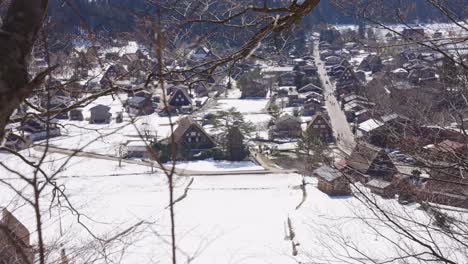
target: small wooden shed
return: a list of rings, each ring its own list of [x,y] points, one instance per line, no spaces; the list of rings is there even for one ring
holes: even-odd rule
[[[351,194],[350,182],[349,181],[344,174],[337,170],[328,166],[324,165],[313,171],[313,175],[318,178],[318,189],[327,194],[331,196],[345,196]]]

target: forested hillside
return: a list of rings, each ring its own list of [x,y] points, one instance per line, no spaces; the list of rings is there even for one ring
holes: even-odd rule
[[[81,21],[85,21],[93,30],[110,32],[131,31],[135,24],[135,18],[139,16],[155,14],[155,6],[148,1],[144,0],[77,0],[64,3],[58,0],[52,0],[50,8],[50,13],[54,13],[55,17],[60,17],[57,30],[64,31],[78,30]],[[311,25],[321,23],[335,23],[339,24],[356,22],[358,18],[344,14],[342,11],[333,4],[343,2],[338,0],[322,0],[319,6],[308,18],[306,22]],[[408,13],[407,19],[411,21],[426,22],[437,21],[443,17],[435,8],[431,7],[426,0],[415,0],[402,3],[398,3],[406,6],[400,9]],[[279,0],[270,0],[270,4],[273,5]],[[214,5],[210,8],[216,8]],[[256,0],[251,1],[256,3]]]

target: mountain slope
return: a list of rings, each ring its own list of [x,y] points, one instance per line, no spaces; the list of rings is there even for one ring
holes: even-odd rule
[[[61,31],[77,31],[82,21],[87,21],[83,24],[90,26],[93,31],[119,32],[130,31],[135,27],[135,17],[144,14],[150,15],[155,13],[155,6],[150,4],[148,0],[80,0],[70,1],[72,7],[68,4],[62,4],[62,0],[52,0],[50,8],[50,14],[55,16],[58,25],[61,25],[57,29]],[[327,23],[355,23],[359,20],[355,17],[345,15],[331,3],[337,0],[322,0],[318,8],[307,18],[306,23],[310,24]],[[414,0],[410,1],[403,1],[405,6],[400,9],[407,12],[407,20],[412,21],[416,20],[423,22],[443,20],[443,15],[425,0]],[[274,0],[269,0],[271,5],[277,5],[281,2],[283,6],[285,1]],[[448,4],[454,4],[461,1],[461,5],[467,4],[468,0],[458,0]],[[394,2],[401,1],[395,0],[386,2],[391,5]],[[263,1],[251,0],[253,2],[263,3]]]

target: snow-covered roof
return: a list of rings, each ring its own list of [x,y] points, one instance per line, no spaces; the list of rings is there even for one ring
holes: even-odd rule
[[[278,144],[276,148],[277,150],[284,151],[293,150],[297,149],[297,142],[288,142],[286,143]]]
[[[359,130],[367,132],[369,132],[373,130],[382,126],[384,124],[374,119],[370,119],[366,121],[359,124]]]
[[[372,187],[382,189],[389,187],[391,184],[391,182],[381,180],[377,179],[372,179],[374,180],[369,181],[366,185],[370,187]]]
[[[314,174],[326,181],[329,182],[331,182],[343,176],[343,174],[339,171],[335,169],[325,165],[320,167],[314,171]]]
[[[262,68],[262,72],[268,73],[273,72],[289,72],[293,71],[293,67],[291,66],[270,66],[263,69]]]
[[[136,141],[131,141],[127,143],[127,147],[146,147],[148,145],[145,141],[139,140],[134,140]]]
[[[140,50],[138,43],[135,41],[129,41],[126,46],[120,47],[111,47],[106,49],[101,52],[106,53],[118,53],[120,57],[126,54],[130,54],[135,53],[139,50]]]
[[[408,73],[408,71],[402,68],[398,68],[394,70],[393,69],[392,73]]]

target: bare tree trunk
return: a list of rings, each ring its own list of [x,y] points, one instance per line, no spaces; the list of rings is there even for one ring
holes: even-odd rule
[[[27,74],[28,59],[36,38],[37,34],[41,27],[43,19],[47,10],[48,0],[13,0],[10,4],[0,32],[0,72],[0,141],[4,136],[4,129],[12,113],[31,92],[34,85],[28,85],[28,72]]]
[[[38,184],[37,179],[35,179],[33,185],[34,183],[34,207],[36,220],[36,224],[38,237],[38,244],[39,258],[39,262],[40,264],[44,264],[45,262],[45,252],[43,235],[42,224],[40,206],[39,200],[40,198],[40,192]]]

